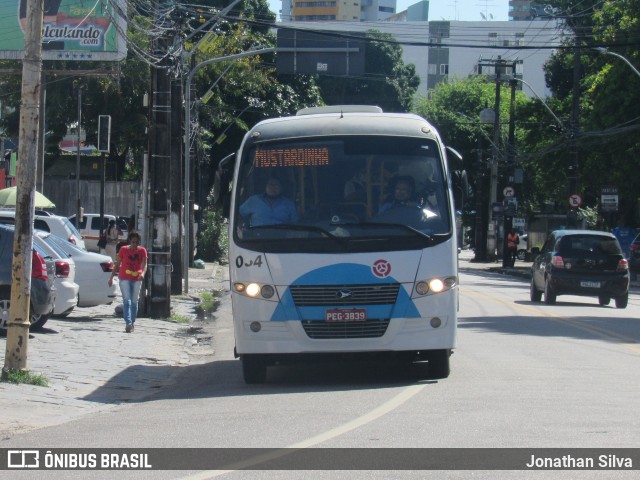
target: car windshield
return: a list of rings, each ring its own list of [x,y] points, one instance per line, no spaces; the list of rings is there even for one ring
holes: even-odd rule
[[[81,235],[74,225],[71,222],[68,218],[62,217],[61,217],[65,226],[69,233],[74,235],[75,236],[79,239],[81,238]]]
[[[234,232],[237,242],[244,247],[274,252],[297,251],[320,252],[399,250],[426,247],[450,237],[452,230],[446,173],[437,143],[433,140],[377,136],[373,137],[334,137],[282,143],[258,144],[243,158],[238,180]]]
[[[570,235],[562,238],[560,244],[559,253],[564,256],[571,257],[581,256],[593,254],[618,255],[622,254],[618,241],[614,238],[606,236],[584,235]]]
[[[68,255],[80,254],[87,253],[87,251],[75,245],[61,237],[52,234],[47,238],[51,244],[54,244]]]
[[[46,233],[46,234],[38,232],[37,234],[40,239],[45,242],[47,246],[57,254],[59,258],[68,258],[69,256],[68,252],[66,251],[51,238],[56,236],[55,235]]]

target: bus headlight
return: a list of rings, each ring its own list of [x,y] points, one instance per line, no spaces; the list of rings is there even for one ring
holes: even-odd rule
[[[260,286],[255,283],[251,283],[247,285],[246,290],[247,295],[252,296],[250,297],[255,297],[259,294],[260,290]]]
[[[453,276],[443,278],[437,277],[416,282],[415,287],[415,292],[413,296],[416,297],[441,293],[449,290],[457,286],[457,277]]]
[[[439,293],[443,291],[444,289],[444,283],[441,279],[437,278],[433,279],[429,282],[429,288],[431,292],[435,293]]]
[[[254,282],[248,283],[237,282],[233,284],[233,288],[236,293],[254,298],[272,299],[275,295],[275,287],[271,285],[262,285]],[[277,298],[273,299],[277,301]]]
[[[275,293],[274,288],[270,285],[264,285],[260,290],[261,296],[267,299],[271,298],[274,294]]]

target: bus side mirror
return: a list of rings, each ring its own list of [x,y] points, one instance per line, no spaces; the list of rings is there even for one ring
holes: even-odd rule
[[[212,194],[214,205],[221,207],[223,217],[229,219],[231,198],[231,184],[233,176],[233,170],[235,157],[235,153],[232,153],[220,161],[216,170]]]

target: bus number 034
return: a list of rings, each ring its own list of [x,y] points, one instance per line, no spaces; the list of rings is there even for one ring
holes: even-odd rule
[[[262,266],[262,257],[263,256],[259,255],[254,259],[256,260],[251,260],[246,263],[245,262],[243,257],[241,256],[237,256],[236,259],[236,267],[238,268],[255,266],[260,267]]]

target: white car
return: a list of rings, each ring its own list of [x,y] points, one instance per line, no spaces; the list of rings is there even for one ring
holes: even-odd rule
[[[92,213],[84,213],[78,229],[82,236],[88,251],[95,252],[99,252],[98,244],[100,229],[100,214]],[[103,214],[103,232],[106,232],[110,221],[113,220],[123,233],[119,237],[119,241],[124,242],[126,239],[127,226],[121,222],[119,222],[116,216],[108,214]],[[77,226],[76,215],[70,215],[69,220],[72,225]]]
[[[80,249],[61,238],[54,235],[49,235],[47,239],[49,243],[56,243],[61,249],[65,251],[70,258],[74,260],[76,267],[76,280],[80,286],[78,305],[80,307],[87,307],[111,303],[115,300],[117,293],[117,282],[115,278],[111,287],[108,286],[108,280],[114,267],[112,259],[108,256]]]
[[[42,231],[35,231],[33,239],[34,243],[46,254],[45,261],[49,256],[55,263],[55,274],[53,283],[57,291],[52,315],[62,317],[68,316],[78,304],[79,285],[75,282],[76,268],[75,262],[61,249],[56,245],[52,245],[42,237],[52,235]],[[62,241],[72,245],[64,240]]]
[[[527,258],[528,248],[528,235],[529,234],[525,233],[521,235],[519,235],[519,242],[517,248],[517,257],[518,259],[523,261]]]
[[[80,233],[70,221],[67,217],[55,215],[45,211],[36,210],[34,217],[34,229],[49,232],[61,237],[83,249],[85,248],[85,244]],[[11,224],[15,224],[15,208],[2,208],[0,211],[0,223]]]

